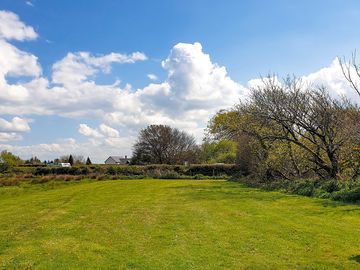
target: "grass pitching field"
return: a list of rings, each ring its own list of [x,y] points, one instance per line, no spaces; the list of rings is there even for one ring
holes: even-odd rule
[[[360,205],[343,205],[332,201],[308,198],[246,188],[237,183],[222,181],[164,180],[125,180],[117,181],[85,182],[65,184],[51,188],[51,183],[45,186],[35,185],[25,188],[13,187],[0,189],[0,269],[360,269]]]

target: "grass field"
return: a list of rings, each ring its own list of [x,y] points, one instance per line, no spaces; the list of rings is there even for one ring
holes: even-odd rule
[[[237,183],[221,181],[165,180],[124,180],[74,183],[50,188],[51,184],[43,186],[0,188],[0,269],[360,269],[360,205],[344,205],[330,201],[293,196],[247,188]]]

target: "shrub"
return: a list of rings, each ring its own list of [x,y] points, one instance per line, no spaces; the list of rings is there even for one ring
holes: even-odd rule
[[[341,201],[350,202],[357,203],[355,202],[360,202],[360,187],[355,188],[350,190],[349,189],[345,190],[341,190],[333,193],[331,196],[332,199]]]

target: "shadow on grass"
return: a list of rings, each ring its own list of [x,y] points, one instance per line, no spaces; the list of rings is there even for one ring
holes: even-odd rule
[[[288,195],[274,192],[270,192],[263,190],[251,188],[247,188],[241,185],[214,185],[210,186],[188,185],[183,185],[185,186],[167,187],[170,189],[175,189],[179,191],[179,195],[185,196],[193,200],[251,200],[273,202],[292,195]]]
[[[352,260],[357,262],[360,263],[360,255],[355,255],[350,257],[349,256],[349,260]]]
[[[334,208],[347,206],[351,205],[356,206],[360,206],[360,204],[358,203],[354,203],[337,201],[333,201],[329,199],[325,199],[321,201],[319,201],[319,203],[320,205],[326,208]],[[354,207],[356,208],[347,209],[343,209],[342,211],[347,212],[360,212],[360,207]]]

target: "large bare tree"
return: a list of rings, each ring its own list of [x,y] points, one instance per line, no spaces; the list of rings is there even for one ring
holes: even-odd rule
[[[314,165],[313,170],[322,177],[336,177],[340,170],[339,159],[339,154],[342,147],[350,138],[348,133],[344,132],[345,120],[356,117],[359,119],[359,111],[357,107],[345,100],[332,99],[325,88],[316,88],[305,85],[298,79],[288,79],[282,84],[277,83],[274,79],[270,78],[263,81],[263,85],[257,88],[252,90],[250,101],[247,103],[240,104],[237,108],[241,114],[249,115],[256,124],[256,126],[252,125],[243,126],[243,130],[254,136],[260,137],[263,140],[287,142],[290,148],[293,145],[300,148],[307,153],[308,158]]]
[[[133,163],[148,164],[180,164],[186,161],[193,162],[196,157],[196,155],[198,148],[194,137],[176,128],[165,125],[150,125],[139,132],[138,139],[133,148]]]

